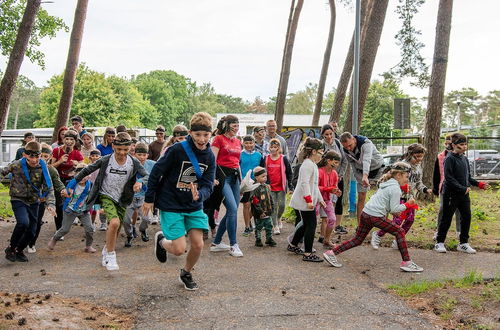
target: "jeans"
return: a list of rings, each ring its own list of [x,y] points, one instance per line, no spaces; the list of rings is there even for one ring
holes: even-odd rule
[[[237,229],[237,216],[238,206],[240,198],[240,177],[236,175],[226,176],[222,191],[223,193],[224,199],[223,203],[226,209],[226,213],[221,220],[214,240],[214,244],[218,244],[221,242],[223,234],[227,231],[229,240],[231,246],[237,243],[236,235]]]
[[[132,237],[133,233],[132,224],[132,219],[134,211],[137,210],[137,215],[141,220],[139,227],[139,231],[146,231],[150,222],[151,222],[151,218],[149,215],[145,216],[142,213],[142,206],[144,203],[144,197],[134,197],[132,202],[127,208],[125,212],[125,218],[123,224],[125,233],[128,237]]]
[[[37,227],[38,219],[37,220],[38,214],[39,203],[37,202],[29,205],[17,200],[11,200],[12,208],[14,215],[16,219],[16,225],[12,233],[10,241],[10,247],[19,251],[24,250],[28,244],[33,238],[35,236]]]

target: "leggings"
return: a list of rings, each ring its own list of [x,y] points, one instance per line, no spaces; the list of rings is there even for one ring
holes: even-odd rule
[[[321,218],[326,218],[327,220],[327,228],[333,228],[335,225],[336,221],[336,217],[334,208],[333,203],[331,200],[327,200],[329,201],[325,201],[326,207],[323,207],[319,204],[317,204],[316,209],[316,213],[319,214]]]
[[[402,219],[402,218],[398,216],[394,216],[392,222],[392,223],[397,225],[401,227],[405,232],[406,235],[409,231],[411,227],[414,222],[415,216],[415,209],[410,209],[408,214],[407,215],[406,219]],[[378,230],[377,235],[381,237],[385,235],[387,233],[383,230]]]
[[[343,194],[339,197],[337,199],[335,206],[335,215],[343,215],[343,200],[344,186],[344,182],[342,178],[338,183],[338,188],[342,193]]]
[[[356,230],[355,237],[338,245],[331,250],[337,255],[345,251],[362,244],[362,243],[372,228],[375,227],[383,230],[395,236],[398,247],[403,261],[410,261],[410,259],[405,238],[405,231],[400,227],[390,222],[384,217],[377,217],[369,215],[362,211],[358,227]]]
[[[304,239],[304,249],[305,253],[312,253],[312,250],[316,228],[317,221],[316,220],[316,214],[315,210],[307,211],[296,210],[300,218],[300,222],[297,224],[291,243],[293,246],[297,246],[300,243],[301,239]]]

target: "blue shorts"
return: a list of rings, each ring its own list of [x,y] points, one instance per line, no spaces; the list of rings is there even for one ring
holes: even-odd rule
[[[160,211],[160,222],[162,231],[166,239],[170,240],[174,240],[179,238],[185,235],[192,229],[208,230],[208,216],[201,210],[188,213],[168,212],[164,211]]]

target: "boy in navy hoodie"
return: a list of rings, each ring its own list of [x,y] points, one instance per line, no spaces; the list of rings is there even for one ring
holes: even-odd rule
[[[187,290],[197,290],[198,286],[192,277],[191,271],[199,258],[204,245],[203,236],[203,231],[208,230],[208,217],[203,211],[203,202],[208,199],[213,190],[215,175],[215,158],[210,148],[209,141],[212,129],[211,125],[212,119],[209,114],[202,112],[193,115],[190,122],[190,135],[184,142],[175,144],[169,148],[165,154],[156,164],[149,175],[148,186],[143,207],[143,214],[148,214],[154,204],[160,211],[161,230],[155,234],[155,253],[158,260],[163,263],[167,261],[167,251],[177,256],[183,255],[186,249],[186,232],[189,236],[191,246],[187,256],[184,268],[180,270],[180,279]]]

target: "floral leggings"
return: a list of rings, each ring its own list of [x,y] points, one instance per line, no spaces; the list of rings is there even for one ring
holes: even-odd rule
[[[318,203],[316,207],[316,214],[321,216],[319,217],[323,218],[327,217],[327,228],[332,228],[334,227],[336,222],[335,207],[332,201],[330,199],[329,201],[325,201],[326,207],[323,207]]]

